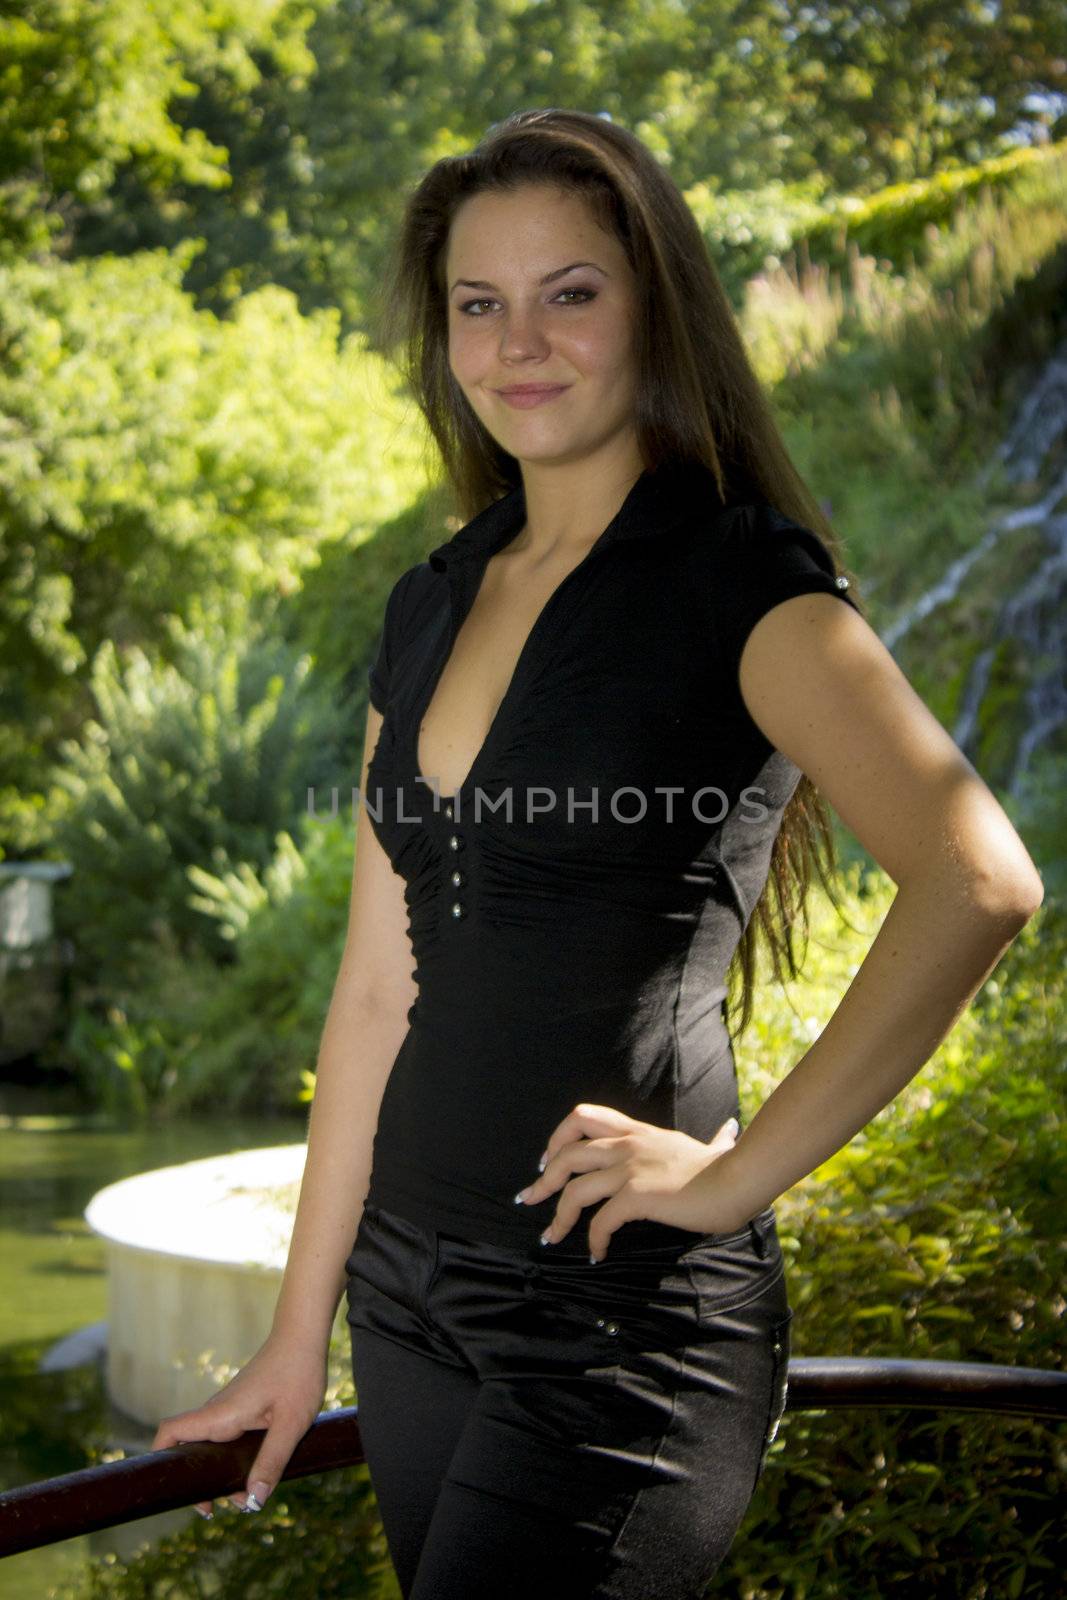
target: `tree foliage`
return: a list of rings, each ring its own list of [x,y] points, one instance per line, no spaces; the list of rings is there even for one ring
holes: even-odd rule
[[[432,160],[470,146],[490,123],[523,106],[576,105],[621,119],[662,156],[684,188],[700,183],[725,194],[779,183],[822,194],[864,194],[981,162],[1023,143],[1062,135],[1067,87],[1067,16],[1055,0],[872,0],[858,8],[843,0],[780,4],[780,0],[651,0],[546,0],[527,8],[496,0],[414,4],[407,0],[234,0],[20,0],[0,29],[0,252],[123,253],[200,237],[205,250],[190,266],[189,288],[218,310],[267,281],[291,287],[303,308],[337,305],[345,327],[365,326],[403,193]]]
[[[14,811],[13,792],[40,792],[59,739],[76,735],[89,711],[88,674],[102,644],[168,650],[167,617],[188,618],[197,601],[226,603],[241,631],[276,614],[329,544],[358,541],[406,502],[418,480],[423,440],[389,370],[355,333],[341,343],[335,311],[303,316],[289,291],[269,286],[245,297],[226,320],[196,308],[180,280],[196,245],[65,263],[23,261],[0,267],[0,339],[6,356],[0,374],[0,693],[14,726],[0,743],[0,811]]]

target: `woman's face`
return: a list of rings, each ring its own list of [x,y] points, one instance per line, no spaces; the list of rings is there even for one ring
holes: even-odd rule
[[[632,352],[635,298],[634,276],[616,236],[602,231],[582,197],[537,184],[508,193],[482,192],[463,202],[453,220],[446,255],[450,367],[476,415],[501,446],[520,461],[554,463],[581,458],[633,426],[636,377]],[[561,385],[561,391],[538,403],[521,407],[508,402],[499,391],[513,385]]]

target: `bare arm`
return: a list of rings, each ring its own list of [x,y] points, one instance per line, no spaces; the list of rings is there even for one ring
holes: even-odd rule
[[[839,1150],[887,1104],[927,1061],[1043,899],[1043,886],[1034,864],[997,800],[911,686],[868,623],[831,595],[795,596],[771,609],[753,628],[740,659],[740,688],[750,714],[772,743],[808,774],[857,838],[896,883],[899,890],[868,953],[823,1032],[771,1094],[730,1151],[707,1168],[707,1182],[721,1195],[725,1180],[743,1223]]]
[[[382,1095],[407,1027],[407,1013],[416,994],[402,880],[394,873],[361,806],[357,814],[355,860],[346,940],[319,1050],[316,1089],[310,1113],[306,1161],[290,1248],[269,1337],[238,1373],[200,1406],[162,1419],[151,1448],[155,1450],[198,1439],[233,1440],[252,1430],[265,1431],[243,1490],[228,1496],[242,1510],[260,1510],[283,1475],[295,1447],[317,1416],[327,1386],[327,1358],[332,1324],[345,1283],[344,1266],[353,1243],[369,1185],[372,1150]],[[359,790],[366,793],[368,761],[380,733],[381,715],[369,707]],[[212,1501],[197,1502],[196,1509],[210,1516]]]
[[[357,816],[355,861],[346,941],[319,1049],[315,1092],[309,1118],[307,1155],[289,1253],[271,1333],[289,1343],[325,1351],[345,1280],[344,1265],[351,1250],[370,1180],[372,1145],[385,1085],[408,1026],[407,1013],[417,994],[402,879],[395,873],[361,805]],[[367,767],[381,728],[381,715],[371,706],[368,711],[359,794],[366,795]]]

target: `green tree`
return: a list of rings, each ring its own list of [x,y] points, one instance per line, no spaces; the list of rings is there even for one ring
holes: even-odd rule
[[[340,345],[336,312],[301,316],[289,292],[271,287],[245,298],[227,321],[195,308],[180,283],[195,242],[174,251],[76,262],[17,262],[0,269],[0,531],[0,691],[14,729],[0,745],[0,835],[15,791],[39,791],[58,738],[75,736],[89,710],[88,668],[103,642],[167,651],[166,616],[188,617],[195,598],[236,597],[252,621],[274,614],[317,560],[320,546],[365,538],[379,522],[405,505],[418,481],[422,434],[396,396],[396,376],[354,335]]]
[[[182,125],[175,108],[197,92],[197,82],[225,81],[235,99],[247,94],[259,75],[258,56],[265,55],[289,72],[307,71],[311,64],[303,40],[315,0],[77,0],[24,0],[5,8],[0,34],[0,255],[47,247],[65,250],[82,213],[104,203],[121,166],[132,168],[150,191],[161,198],[176,181],[214,188],[229,184],[226,147],[212,142],[200,126]]]

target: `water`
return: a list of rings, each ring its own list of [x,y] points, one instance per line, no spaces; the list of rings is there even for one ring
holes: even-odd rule
[[[95,1191],[109,1183],[146,1170],[235,1150],[301,1142],[307,1133],[303,1115],[272,1119],[227,1115],[175,1120],[156,1126],[125,1128],[103,1118],[78,1114],[59,1090],[35,1091],[0,1084],[0,1481],[3,1489],[89,1466],[88,1445],[101,1441],[144,1448],[152,1434],[116,1414],[107,1400],[99,1361],[56,1372],[39,1372],[39,1360],[56,1341],[107,1318],[106,1244],[89,1231],[81,1213]],[[185,1509],[0,1560],[0,1600],[44,1600],[53,1584],[81,1569],[89,1552],[127,1555],[139,1544],[187,1521],[191,1513]]]
[[[1067,725],[1067,534],[1067,342],[1043,363],[1005,438],[979,475],[979,482],[988,484],[998,470],[1006,484],[1029,495],[1029,503],[995,514],[983,536],[961,556],[880,635],[891,652],[924,618],[958,600],[972,574],[978,579],[995,548],[1005,542],[1021,550],[1010,590],[1000,599],[985,646],[971,661],[960,697],[956,721],[950,731],[955,742],[971,760],[978,762],[981,717],[1000,645],[1009,642],[1025,681],[1011,761],[1002,781],[1009,795],[1019,798],[1033,756]],[[953,627],[952,612],[947,613],[945,627]]]

